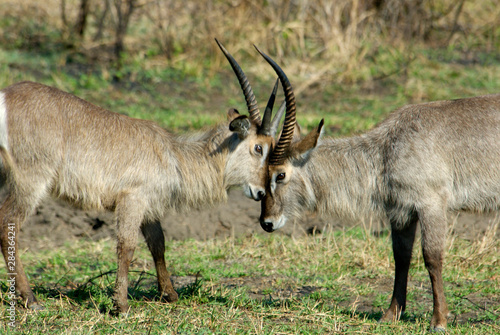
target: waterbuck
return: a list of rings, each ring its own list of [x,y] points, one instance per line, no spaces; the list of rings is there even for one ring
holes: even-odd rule
[[[262,119],[253,92],[242,70],[230,54],[219,44],[237,76],[246,98],[249,116],[240,115],[234,108],[228,111],[228,122],[203,132],[184,136],[173,135],[151,121],[135,119],[106,110],[60,90],[32,82],[24,82],[15,84],[0,91],[0,155],[9,193],[0,210],[0,233],[1,249],[7,265],[8,276],[15,278],[15,286],[27,306],[36,309],[41,308],[31,290],[19,256],[17,239],[21,225],[40,202],[49,195],[66,200],[84,209],[100,209],[114,211],[116,218],[118,267],[114,298],[114,312],[125,314],[128,310],[127,298],[128,272],[140,230],[144,236],[155,263],[159,291],[163,299],[169,302],[177,301],[178,296],[171,283],[165,262],[164,234],[158,220],[167,211],[193,208],[225,201],[229,187],[242,185],[247,196],[260,200],[265,193],[265,169],[267,156],[273,143],[281,112],[271,121],[272,108],[277,84]]]
[[[332,215],[365,217],[373,214],[390,221],[395,264],[395,277],[393,294],[390,306],[383,316],[381,321],[391,321],[399,318],[406,306],[407,280],[417,224],[420,224],[423,255],[432,285],[434,305],[431,328],[438,331],[446,328],[448,311],[443,290],[442,270],[447,227],[447,211],[491,211],[500,209],[500,94],[411,105],[398,109],[376,127],[363,135],[340,139],[320,139],[323,123],[301,140],[292,142],[290,133],[283,132],[275,148],[269,155],[268,180],[259,223],[265,231],[271,232],[283,226],[288,219],[300,216],[305,210],[323,215]],[[285,74],[268,56],[263,55],[276,71],[286,92],[287,118],[293,123],[295,111],[295,99],[292,88]],[[285,124],[284,129],[291,127]]]

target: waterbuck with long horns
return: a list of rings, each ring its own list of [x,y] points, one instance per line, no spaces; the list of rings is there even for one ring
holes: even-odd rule
[[[395,267],[394,289],[390,306],[383,316],[382,321],[398,320],[406,305],[407,280],[417,224],[420,224],[423,255],[432,285],[434,308],[431,324],[432,330],[446,329],[448,310],[443,290],[442,270],[447,228],[447,211],[491,211],[500,209],[500,94],[406,106],[395,111],[374,129],[360,136],[340,139],[320,139],[323,122],[300,141],[291,141],[291,133],[283,132],[276,147],[269,155],[268,180],[259,223],[265,231],[271,232],[283,226],[288,219],[300,216],[305,210],[327,215],[366,217],[373,214],[388,219],[391,225]],[[278,65],[267,56],[263,55],[276,71],[286,92],[287,119],[293,124],[295,110],[295,100],[290,83]],[[283,127],[290,129],[292,124]]]
[[[155,263],[159,292],[165,300],[171,302],[177,300],[178,296],[171,283],[165,262],[164,234],[158,219],[169,210],[179,210],[213,204],[226,200],[228,188],[241,184],[247,196],[260,200],[264,195],[266,159],[272,145],[282,111],[271,121],[272,107],[277,85],[271,97],[262,120],[255,97],[246,77],[232,56],[217,42],[234,70],[246,98],[249,116],[241,115],[234,109],[228,111],[228,122],[203,132],[186,136],[175,136],[150,121],[135,119],[106,110],[54,88],[31,82],[17,83],[0,91],[0,155],[9,193],[0,210],[0,238],[2,252],[6,262],[8,275],[15,277],[15,285],[26,305],[36,309],[40,308],[30,287],[19,256],[18,234],[22,224],[43,198],[49,195],[64,199],[84,209],[101,209],[115,211],[116,219],[118,267],[114,298],[114,312],[123,313],[128,311],[127,297],[128,271],[140,230],[144,236]]]

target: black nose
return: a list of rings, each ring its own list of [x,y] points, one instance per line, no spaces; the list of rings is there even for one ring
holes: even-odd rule
[[[260,222],[261,226],[265,231],[270,233],[274,231],[273,227],[273,223],[272,222],[266,221],[261,220]]]
[[[257,199],[255,200],[259,201],[263,199],[265,195],[265,192],[263,191],[259,191],[257,194]]]

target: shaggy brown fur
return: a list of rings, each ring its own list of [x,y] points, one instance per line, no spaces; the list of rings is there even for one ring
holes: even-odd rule
[[[173,135],[152,122],[132,118],[108,111],[60,90],[32,82],[21,82],[0,91],[0,154],[10,193],[0,209],[1,230],[0,235],[2,252],[7,263],[9,255],[8,229],[15,226],[15,244],[18,251],[17,239],[20,227],[43,198],[50,195],[64,199],[81,208],[110,210],[116,212],[118,269],[115,293],[115,307],[118,312],[127,312],[127,275],[139,232],[142,231],[155,262],[160,293],[168,301],[177,301],[177,294],[173,288],[165,265],[164,252],[164,235],[158,220],[166,211],[186,209],[215,204],[226,200],[228,188],[241,184],[247,195],[258,199],[263,195],[266,158],[273,141],[272,137],[256,133],[258,126],[234,110],[228,112],[229,122],[200,133],[187,136]],[[31,290],[18,253],[15,253],[15,269],[8,272],[17,273],[15,286],[28,306],[38,308],[36,300]]]
[[[382,320],[387,321],[399,318],[406,305],[407,280],[417,223],[420,223],[425,264],[431,279],[434,301],[434,309],[431,325],[433,329],[446,329],[448,310],[443,290],[442,268],[447,227],[446,212],[463,210],[480,212],[500,209],[500,94],[406,106],[394,112],[378,126],[364,135],[342,139],[325,139],[316,144],[321,132],[322,124],[302,141],[294,144],[287,151],[284,163],[269,166],[269,176],[266,195],[262,203],[261,225],[268,232],[282,227],[288,218],[297,216],[308,210],[324,215],[359,216],[375,215],[388,218],[391,224],[396,273],[392,301]]]

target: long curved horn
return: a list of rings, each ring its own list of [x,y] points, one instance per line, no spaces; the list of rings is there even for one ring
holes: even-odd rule
[[[276,133],[272,134],[271,130],[272,122],[272,112],[278,87],[279,81],[279,79],[277,79],[270,97],[267,104],[262,121],[261,127],[259,128],[258,133],[259,134],[270,136],[274,136]]]
[[[231,55],[217,39],[214,39],[223,53],[229,62],[231,66],[237,77],[244,94],[248,110],[250,120],[259,126],[260,126],[262,122],[261,119],[256,98],[246,76],[239,65]]]
[[[296,120],[296,109],[295,98],[292,87],[285,73],[272,59],[261,51],[258,47],[254,45],[257,50],[273,68],[277,74],[281,82],[285,94],[286,108],[286,113],[282,131],[278,144],[270,154],[269,159],[269,165],[281,165],[285,159],[285,152],[292,142]]]

